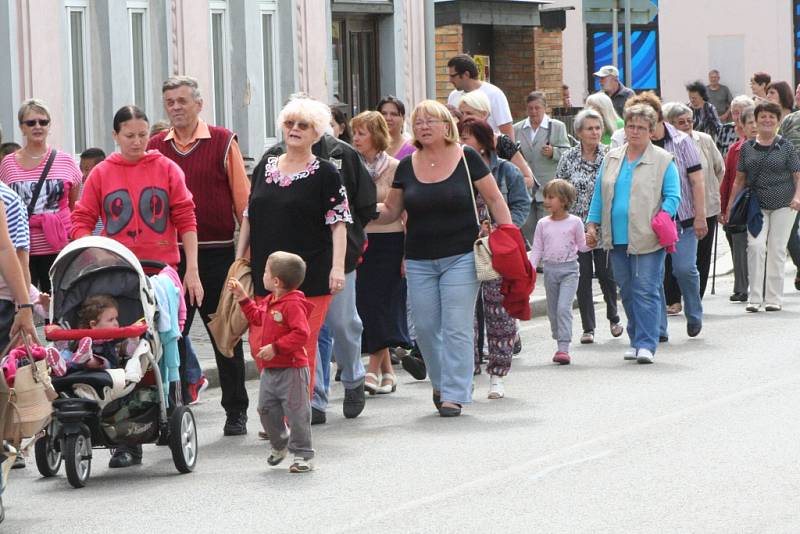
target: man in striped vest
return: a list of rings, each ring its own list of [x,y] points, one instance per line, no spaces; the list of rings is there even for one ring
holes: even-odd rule
[[[235,259],[234,233],[236,221],[240,222],[248,201],[250,185],[236,135],[223,127],[210,126],[199,117],[203,104],[196,79],[186,76],[175,76],[166,80],[162,87],[164,107],[172,126],[169,130],[153,135],[147,149],[156,149],[177,163],[185,173],[187,186],[194,197],[199,239],[198,258],[200,276],[205,292],[205,298],[199,307],[191,306],[187,299],[187,317],[183,335],[188,334],[196,311],[199,311],[208,333],[209,315],[216,311],[220,294],[224,286],[228,269]],[[221,403],[226,412],[224,435],[246,435],[247,410],[249,401],[245,386],[245,365],[241,341],[236,345],[233,358],[227,358],[219,352],[209,331],[209,338],[214,348],[222,394]],[[186,346],[180,343],[182,369],[183,397],[188,398],[185,375]],[[181,273],[183,277],[184,257],[182,252]]]

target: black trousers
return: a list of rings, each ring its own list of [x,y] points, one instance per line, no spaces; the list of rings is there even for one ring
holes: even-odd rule
[[[51,285],[49,277],[49,271],[57,256],[57,254],[50,255],[30,256],[29,259],[29,268],[31,276],[31,284],[38,287],[41,292],[51,293]]]
[[[707,235],[697,243],[697,252],[696,265],[699,272],[700,284],[700,297],[703,298],[706,289],[712,258],[714,237],[717,230],[717,216],[714,216],[706,218],[708,230]],[[666,257],[664,283],[665,295],[667,306],[681,302],[682,295],[676,279],[672,274],[671,257],[668,253]]]
[[[200,277],[204,290],[204,299],[201,307],[191,306],[187,295],[187,316],[183,334],[188,336],[196,311],[198,311],[203,322],[214,351],[222,393],[221,403],[227,414],[247,413],[249,401],[245,385],[245,362],[241,340],[236,346],[233,358],[227,358],[219,352],[207,326],[210,321],[209,315],[215,313],[221,293],[225,285],[227,273],[235,258],[235,250],[233,246],[218,248],[202,248],[198,250],[198,262]],[[187,383],[185,372],[186,348],[182,338],[179,342],[181,369],[182,397],[188,399]],[[179,268],[179,273],[182,279],[185,272],[185,256],[181,250],[181,262]]]
[[[578,253],[579,273],[579,280],[577,292],[577,297],[581,319],[583,332],[594,332],[596,325],[592,286],[592,275],[596,273],[606,304],[606,317],[612,323],[618,323],[620,319],[618,313],[617,288],[607,251],[600,249],[596,249],[591,251]]]

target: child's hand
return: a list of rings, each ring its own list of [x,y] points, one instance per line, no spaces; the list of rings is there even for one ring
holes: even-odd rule
[[[238,300],[242,300],[248,297],[243,287],[239,281],[234,278],[229,279],[227,286],[229,290],[236,296]]]
[[[42,306],[45,310],[49,310],[50,300],[50,295],[47,293],[40,293],[36,300],[33,304],[38,304]]]
[[[262,347],[258,352],[257,357],[269,362],[271,360],[275,357],[275,351],[273,346],[274,345],[270,344]]]

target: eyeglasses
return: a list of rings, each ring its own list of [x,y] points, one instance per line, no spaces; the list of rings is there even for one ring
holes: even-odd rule
[[[449,78],[452,78],[460,76],[464,73],[448,73]]]
[[[37,125],[44,127],[49,125],[50,121],[50,119],[32,119],[28,120],[25,120],[20,123],[23,124],[29,127],[33,127]]]
[[[687,119],[679,119],[676,121],[676,125],[682,126],[686,126],[694,124],[693,123],[693,119],[689,118]]]
[[[418,120],[414,122],[414,128],[428,127],[432,126],[436,124],[441,124],[445,122],[438,119],[427,119],[423,120]]]
[[[308,130],[311,125],[307,122],[290,120],[286,120],[283,124],[288,130],[292,130],[296,126],[299,130],[304,131]]]

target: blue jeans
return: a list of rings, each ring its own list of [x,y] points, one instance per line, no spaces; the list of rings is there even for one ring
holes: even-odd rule
[[[319,409],[324,411],[328,403],[328,396],[330,389],[330,366],[332,358],[333,346],[333,338],[330,329],[323,323],[318,336],[317,361],[315,371],[315,378],[312,402],[312,407]]]
[[[472,399],[471,387],[474,367],[473,354],[474,335],[473,324],[476,299],[480,285],[477,279],[473,252],[432,260],[406,260],[406,269],[409,297],[415,322],[417,341],[424,358],[433,389],[441,393],[441,400],[461,404],[470,403]]]
[[[361,358],[361,341],[363,326],[356,307],[356,272],[352,271],[345,276],[345,289],[334,296],[330,303],[323,328],[329,332],[336,349],[336,357],[337,367],[342,369],[341,378],[342,385],[347,389],[354,389],[363,383],[366,373]],[[328,404],[327,390],[315,387],[322,375],[324,381],[324,373],[329,373],[332,352],[329,346],[323,355],[323,343],[318,341],[317,362],[317,369],[315,373],[315,385],[312,406],[319,410],[325,410]],[[321,330],[320,339],[324,338]],[[328,375],[328,386],[331,381]]]
[[[678,283],[684,303],[684,311],[688,325],[702,325],[703,310],[700,294],[700,281],[699,272],[696,265],[697,261],[697,239],[693,227],[685,228],[678,227],[678,233],[679,239],[676,245],[676,251],[671,253],[672,273]],[[660,320],[661,335],[667,335],[667,317],[665,311]],[[666,309],[666,300],[663,286],[661,292],[662,308]]]
[[[648,254],[632,255],[627,254],[627,245],[615,245],[610,254],[616,281],[619,286],[624,309],[627,317],[627,330],[632,349],[649,349],[654,355],[658,344],[659,326],[664,308],[662,303],[663,287],[663,268],[665,257],[664,248]]]
[[[196,384],[203,375],[202,370],[188,335],[183,336],[186,349],[186,379],[189,384]]]

